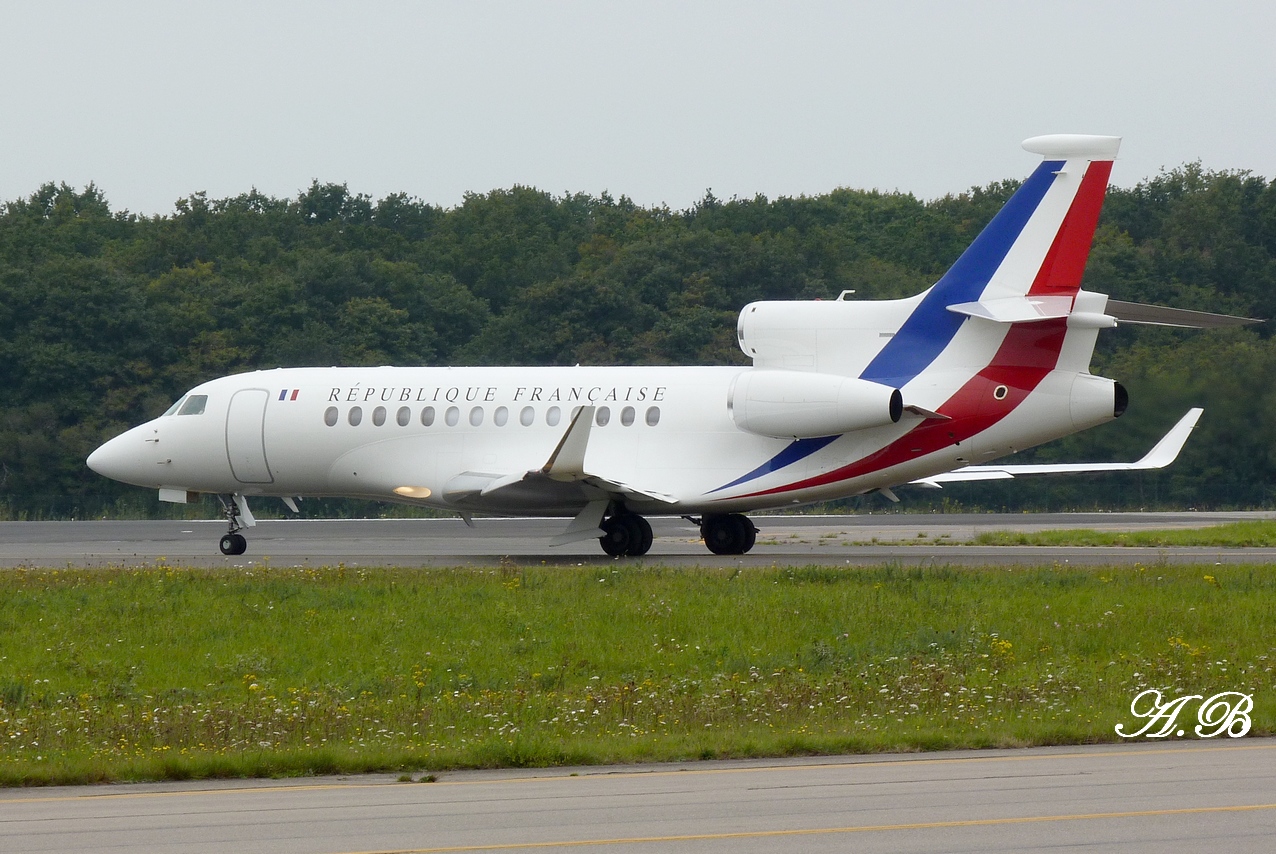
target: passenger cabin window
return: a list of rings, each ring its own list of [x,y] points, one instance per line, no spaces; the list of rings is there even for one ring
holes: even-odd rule
[[[374,409],[372,416],[372,420],[374,425],[379,427],[384,425],[386,420],[386,410],[384,406],[379,406]]]
[[[659,407],[652,406],[646,412],[645,420],[648,426],[656,426],[660,420],[660,411]]]
[[[177,412],[178,416],[193,415],[201,415],[205,412],[208,396],[206,395],[190,395],[185,398],[185,402]]]
[[[328,407],[324,414],[324,421],[327,426],[332,427],[336,425],[339,417],[339,413],[337,407]]]
[[[396,415],[396,421],[399,426],[405,427],[409,424],[411,417],[411,411],[409,407],[404,406],[399,408]]]

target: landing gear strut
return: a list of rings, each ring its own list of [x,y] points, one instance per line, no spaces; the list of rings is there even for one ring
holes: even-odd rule
[[[625,556],[634,557],[645,555],[649,550],[653,541],[653,534],[649,523],[641,516],[628,512],[620,512],[603,521],[600,526],[605,535],[599,539],[603,549],[609,555],[615,557]]]
[[[228,524],[228,532],[220,539],[219,544],[220,551],[225,555],[232,556],[244,554],[247,548],[247,539],[239,532],[247,526],[241,513],[240,504],[242,497],[235,495],[217,495],[222,506],[223,514]]]
[[[757,529],[748,518],[740,514],[723,514],[719,515],[705,515],[700,524],[700,531],[705,544],[711,552],[721,555],[738,555],[747,553],[754,545],[756,541]]]

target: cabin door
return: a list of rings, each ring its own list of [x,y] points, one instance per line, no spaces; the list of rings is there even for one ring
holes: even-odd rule
[[[233,475],[241,483],[261,484],[274,482],[267,462],[264,443],[264,422],[269,393],[261,388],[237,391],[231,400],[226,421],[226,444],[228,458]]]

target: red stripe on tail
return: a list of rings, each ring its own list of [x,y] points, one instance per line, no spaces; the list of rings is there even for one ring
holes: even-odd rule
[[[1082,183],[1029,291],[1029,295],[1074,295],[1079,289],[1104,198],[1113,161],[1098,161],[1091,163],[1082,179]]]

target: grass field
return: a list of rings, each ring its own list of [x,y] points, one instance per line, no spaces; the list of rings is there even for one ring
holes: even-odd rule
[[[1138,691],[1155,687],[1172,696],[1238,691],[1253,695],[1253,734],[1276,732],[1272,658],[1276,651],[1276,578],[1267,566],[1084,568],[674,569],[620,562],[612,566],[493,570],[332,568],[21,570],[0,572],[0,783],[10,785],[113,780],[438,769],[1113,741],[1115,724],[1138,730],[1129,705]]]
[[[1203,528],[1116,532],[1102,532],[1085,529],[1057,530],[1034,532],[1023,532],[1007,530],[979,533],[973,542],[982,545],[1083,546],[1121,546],[1142,547],[1189,546],[1232,548],[1270,547],[1276,544],[1276,521],[1259,521],[1241,522]]]

